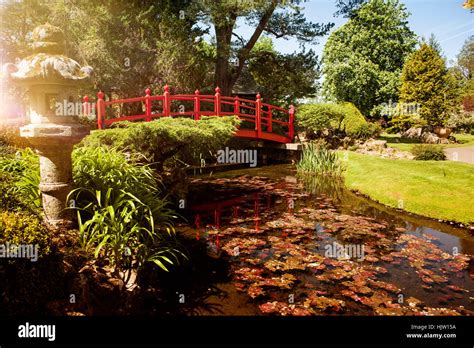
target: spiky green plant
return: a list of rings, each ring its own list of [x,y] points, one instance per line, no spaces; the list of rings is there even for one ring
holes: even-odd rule
[[[167,272],[168,266],[179,262],[179,257],[185,257],[176,238],[173,224],[176,214],[169,208],[166,199],[161,195],[159,179],[149,165],[140,164],[138,155],[114,149],[99,147],[84,147],[75,150],[73,154],[74,169],[73,173],[77,188],[69,194],[68,201],[75,201],[73,209],[77,210],[80,235],[80,244],[85,250],[93,251],[96,258],[107,259],[117,272],[132,269],[141,269],[147,262],[152,262]]]
[[[330,150],[323,146],[312,143],[304,144],[301,158],[297,165],[298,172],[303,173],[314,173],[342,177],[344,172],[345,168],[337,156],[336,152]]]

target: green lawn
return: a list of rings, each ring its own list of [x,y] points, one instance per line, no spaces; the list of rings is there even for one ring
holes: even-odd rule
[[[410,212],[429,217],[446,220],[452,220],[464,223],[474,223],[474,166],[460,162],[442,161],[426,161],[392,160],[352,152],[348,152],[347,169],[345,180],[348,188],[356,190],[383,204],[393,207],[398,207],[401,201],[404,209]],[[342,159],[344,152],[340,152]]]
[[[387,146],[399,149],[405,151],[410,151],[411,149],[417,142],[409,139],[401,139],[399,135],[394,134],[390,134],[384,133],[378,138],[382,140],[387,140]],[[474,135],[464,134],[455,134],[456,139],[461,143],[459,144],[453,144],[441,145],[447,147],[455,147],[474,146]]]

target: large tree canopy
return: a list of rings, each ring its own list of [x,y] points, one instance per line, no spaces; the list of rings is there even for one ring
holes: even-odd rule
[[[319,24],[306,20],[298,1],[268,0],[240,1],[236,0],[202,1],[140,0],[136,1],[116,0],[51,0],[47,2],[39,0],[1,3],[3,24],[0,30],[0,37],[8,62],[28,54],[29,35],[35,26],[48,22],[65,30],[69,56],[93,67],[95,72],[92,90],[102,89],[107,93],[114,92],[123,96],[143,94],[144,87],[150,87],[157,93],[165,83],[175,88],[175,92],[193,92],[197,87],[210,93],[215,85],[220,85],[222,94],[229,95],[245,67],[251,65],[256,79],[263,80],[266,73],[270,73],[269,80],[265,86],[270,96],[285,100],[313,94],[315,90],[314,80],[319,76],[317,58],[313,51],[304,49],[304,44],[313,43],[332,28],[333,23]],[[301,53],[283,54],[272,51],[263,55],[261,50],[254,49],[258,41],[264,36],[297,40],[303,49]],[[360,1],[339,1],[338,6],[345,13],[358,6]],[[244,23],[249,26],[250,34],[247,38],[239,35],[238,26]],[[290,85],[294,85],[293,92],[283,93]],[[281,86],[277,86],[278,75],[282,79]],[[269,72],[269,66],[275,69]]]
[[[12,2],[4,5],[2,11],[3,25],[0,29],[0,36],[9,61],[28,54],[29,33],[38,25],[48,22],[61,28],[66,32],[68,55],[82,63],[90,65],[94,68],[94,83],[93,90],[101,89],[107,92],[115,92],[121,95],[143,95],[145,87],[150,87],[157,92],[166,82],[178,91],[191,90],[213,84],[212,67],[213,59],[204,42],[199,40],[205,32],[195,25],[195,17],[181,15],[187,4],[163,0],[159,1],[153,0],[127,1],[105,0],[101,1],[87,0],[68,1],[58,0],[42,1],[33,0],[21,2]]]
[[[274,49],[272,41],[269,37],[263,37],[255,46],[249,59],[248,70],[257,84],[262,88],[259,92],[274,103],[283,104],[289,104],[298,98],[314,96],[318,88],[317,81],[320,76],[320,65],[318,57],[312,50],[285,55],[278,52]]]
[[[290,1],[281,1],[277,0],[265,1],[258,0],[254,1],[245,1],[223,0],[222,1],[206,2],[197,1],[195,5],[199,7],[197,12],[203,22],[214,27],[216,46],[215,77],[215,83],[220,86],[223,94],[229,95],[235,83],[241,74],[246,63],[252,56],[252,51],[259,38],[265,33],[276,38],[294,38],[302,45],[306,43],[315,43],[319,37],[327,33],[332,27],[333,23],[321,24],[309,22],[301,11],[301,7]],[[250,37],[245,38],[237,34],[236,30],[238,20],[242,20],[253,28]]]
[[[369,114],[376,115],[376,106],[389,101],[398,99],[399,77],[406,57],[414,48],[416,43],[415,34],[409,29],[407,21],[408,13],[404,5],[400,4],[398,0],[371,0],[352,13],[350,20],[331,34],[325,46],[323,56],[324,90],[327,95],[339,101],[346,101],[354,103],[367,117]]]

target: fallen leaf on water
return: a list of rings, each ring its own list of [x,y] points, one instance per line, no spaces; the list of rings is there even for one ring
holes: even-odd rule
[[[447,288],[451,289],[452,291],[459,292],[469,292],[468,290],[464,289],[461,288],[455,285],[447,285]]]
[[[255,284],[251,284],[247,292],[250,297],[255,298],[258,296],[264,295],[265,293],[265,291],[260,287]]]

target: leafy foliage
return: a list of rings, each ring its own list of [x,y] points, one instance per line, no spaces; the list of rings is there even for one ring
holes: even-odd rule
[[[19,200],[25,202],[27,206],[31,206],[37,208],[41,207],[41,193],[39,189],[40,178],[39,167],[39,159],[30,148],[27,148],[22,150],[18,150],[14,156],[6,156],[0,159],[0,172],[8,173],[11,177],[11,183],[13,183],[13,187],[7,187],[3,197],[10,196],[18,196]]]
[[[178,244],[175,238],[172,222],[176,217],[173,211],[168,208],[168,204],[159,191],[160,183],[151,166],[138,163],[138,156],[109,148],[99,147],[82,147],[74,151],[73,160],[75,181],[79,187],[70,193],[68,200],[74,199],[78,216],[81,246],[86,250],[94,250],[94,257],[107,259],[117,271],[129,269],[140,269],[148,262],[152,262],[168,272],[166,265],[179,261],[178,256],[185,256],[178,248]]]
[[[386,130],[387,132],[392,134],[404,132],[413,127],[421,127],[426,126],[426,121],[422,119],[417,115],[407,114],[397,115],[392,117],[388,123],[389,127]]]
[[[339,101],[345,101],[352,102],[366,115],[376,116],[377,111],[374,107],[390,100],[398,100],[399,77],[406,56],[412,51],[415,45],[415,35],[409,28],[407,24],[408,14],[405,7],[396,0],[370,0],[355,11],[349,21],[331,34],[325,46],[323,55],[324,91],[327,95]]]
[[[461,112],[457,113],[453,113],[450,117],[447,122],[447,126],[451,128],[456,130],[456,132],[461,132],[463,131],[468,133],[474,131],[474,113],[472,112]]]
[[[189,8],[189,2],[158,1],[148,0],[137,2],[106,0],[99,3],[91,0],[78,1],[65,3],[61,0],[42,1],[34,0],[23,2],[11,2],[2,6],[6,21],[0,30],[0,35],[7,53],[8,61],[30,54],[28,50],[29,34],[36,25],[48,22],[65,30],[67,37],[67,50],[70,57],[94,67],[93,85],[88,93],[95,93],[99,89],[125,96],[135,96],[143,93],[144,85],[156,91],[167,83],[180,91],[188,92],[212,84],[212,57],[207,56],[201,45],[196,43],[203,34],[202,30],[195,25],[196,19]],[[180,10],[185,12],[184,18],[180,18]]]
[[[38,217],[22,212],[1,211],[0,214],[0,244],[4,244],[8,242],[11,244],[19,245],[21,244],[38,245],[38,255],[43,256],[48,255],[51,251],[52,243],[50,233],[42,223]]]
[[[421,104],[420,113],[420,117],[426,121],[429,126],[441,126],[445,125],[451,114],[457,112],[459,101],[458,85],[453,75],[449,72],[443,59],[438,51],[430,45],[423,43],[420,48],[411,55],[407,60],[403,68],[402,77],[402,85],[400,91],[400,101],[408,103],[415,102]]]
[[[356,138],[359,134],[363,134],[364,130],[361,128],[366,126],[367,122],[362,114],[359,110],[354,104],[350,103],[346,103],[342,106],[344,107],[345,115],[341,125],[341,130],[343,130],[348,136]]]
[[[380,133],[381,129],[379,125],[374,123],[368,123],[357,107],[350,103],[339,104],[329,103],[324,104],[306,104],[301,106],[298,110],[296,118],[299,129],[305,131],[310,139],[332,135],[347,136],[354,138],[363,139],[376,136]]]
[[[299,98],[310,96],[314,96],[319,85],[315,82],[320,78],[320,63],[317,55],[311,50],[304,52],[283,55],[275,50],[272,42],[269,37],[264,37],[257,43],[252,51],[252,57],[249,58],[248,73],[251,74],[257,84],[261,88],[259,91],[264,97],[266,101],[275,104],[288,104]]]
[[[235,117],[203,117],[199,122],[186,118],[173,118],[169,117],[150,122],[141,122],[137,123],[123,122],[117,123],[115,128],[94,132],[83,140],[82,144],[94,147],[105,145],[141,154],[160,168],[173,168],[177,163],[192,162],[200,153],[204,154],[221,148],[233,135],[236,127],[240,121]]]
[[[345,116],[345,109],[341,104],[328,103],[326,104],[305,104],[298,108],[296,115],[297,128],[305,131],[310,139],[313,139],[320,136],[326,130],[330,130],[335,128],[339,129],[342,122]]]
[[[298,4],[285,1],[236,1],[202,2],[193,2],[196,13],[205,23],[213,26],[215,34],[216,49],[215,70],[215,84],[220,86],[223,95],[230,95],[233,87],[237,80],[241,75],[245,65],[253,55],[253,49],[260,37],[265,34],[278,38],[295,38],[302,46],[306,43],[315,43],[317,38],[327,33],[333,25],[332,23],[325,24],[313,23],[306,19]],[[237,33],[236,29],[238,20],[244,21],[253,28],[248,39]],[[295,63],[302,59],[297,55],[293,56],[289,55],[282,59],[288,64],[296,67]],[[229,63],[233,58],[238,64]]]
[[[415,156],[415,160],[433,160],[437,161],[446,160],[446,156],[444,150],[442,146],[430,144],[418,144],[413,147],[411,151]]]
[[[312,143],[304,144],[301,160],[297,163],[297,170],[300,172],[313,173],[336,176],[338,177],[342,176],[345,169],[338,157],[336,152],[328,150],[327,148]]]

